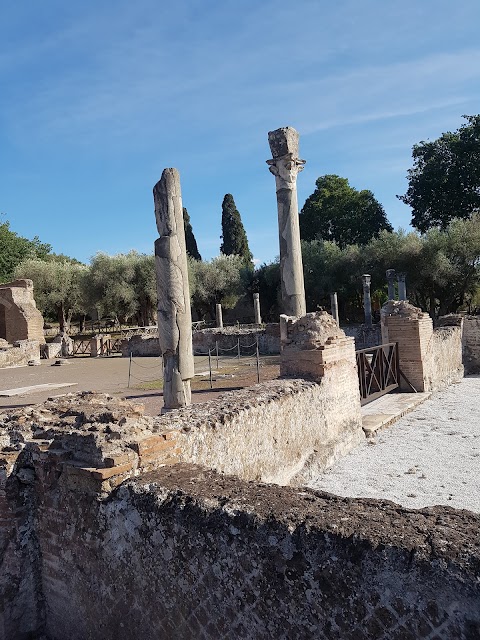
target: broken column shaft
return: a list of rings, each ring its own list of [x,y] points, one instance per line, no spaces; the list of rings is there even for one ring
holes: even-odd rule
[[[334,292],[330,294],[331,306],[331,313],[332,317],[336,320],[337,324],[339,324],[338,307],[338,303],[337,294],[338,293]]]
[[[259,293],[254,293],[253,295],[254,311],[254,323],[258,325],[262,323],[260,307]]]
[[[372,328],[372,320],[371,297],[370,290],[371,280],[371,276],[368,274],[364,274],[362,277],[363,288],[364,298],[364,304],[365,324],[367,328]]]
[[[388,287],[388,300],[395,300],[395,281],[394,283],[396,273],[394,269],[389,269],[386,271],[386,275]]]
[[[271,173],[275,176],[276,186],[280,248],[280,265],[282,302],[281,313],[291,316],[303,316],[306,312],[305,293],[300,238],[297,191],[296,185],[297,175],[303,168],[305,161],[298,158],[299,133],[292,127],[284,127],[268,133],[268,137],[273,159],[267,161]]]
[[[160,236],[155,242],[155,256],[158,300],[158,329],[160,346],[164,365],[164,381],[163,392],[165,409],[182,407],[191,404],[190,380],[194,375],[190,298],[180,182],[179,172],[173,168],[166,168],[153,190],[157,228]]]

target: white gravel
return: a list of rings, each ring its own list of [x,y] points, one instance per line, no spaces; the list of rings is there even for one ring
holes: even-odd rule
[[[353,451],[308,486],[338,495],[352,497],[370,497],[390,500],[407,507],[414,508],[437,505],[443,505],[480,512],[480,376],[470,376],[442,391],[432,395],[430,399],[386,429],[379,433],[374,443],[366,443]]]

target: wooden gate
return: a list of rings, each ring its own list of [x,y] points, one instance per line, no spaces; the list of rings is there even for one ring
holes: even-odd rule
[[[399,387],[401,374],[399,366],[398,347],[398,343],[389,343],[378,346],[356,351],[356,357],[359,380],[360,393],[362,405],[366,404]]]

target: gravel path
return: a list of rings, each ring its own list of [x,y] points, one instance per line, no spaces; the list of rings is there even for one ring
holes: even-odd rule
[[[354,450],[309,486],[343,496],[387,499],[411,508],[418,508],[440,504],[480,512],[480,376],[471,376],[434,395],[419,407],[379,434],[374,442],[365,444]]]

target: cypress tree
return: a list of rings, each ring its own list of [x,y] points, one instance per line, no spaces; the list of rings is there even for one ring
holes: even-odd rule
[[[242,257],[247,266],[252,267],[252,262],[253,256],[249,249],[247,237],[241,218],[240,214],[236,207],[232,194],[226,194],[223,200],[222,207],[222,236],[221,234],[222,243],[220,249],[221,253],[225,255],[238,255]]]
[[[183,217],[185,234],[186,248],[187,254],[194,259],[200,261],[202,260],[201,256],[198,250],[197,243],[193,231],[189,215],[187,209],[183,206]]]

